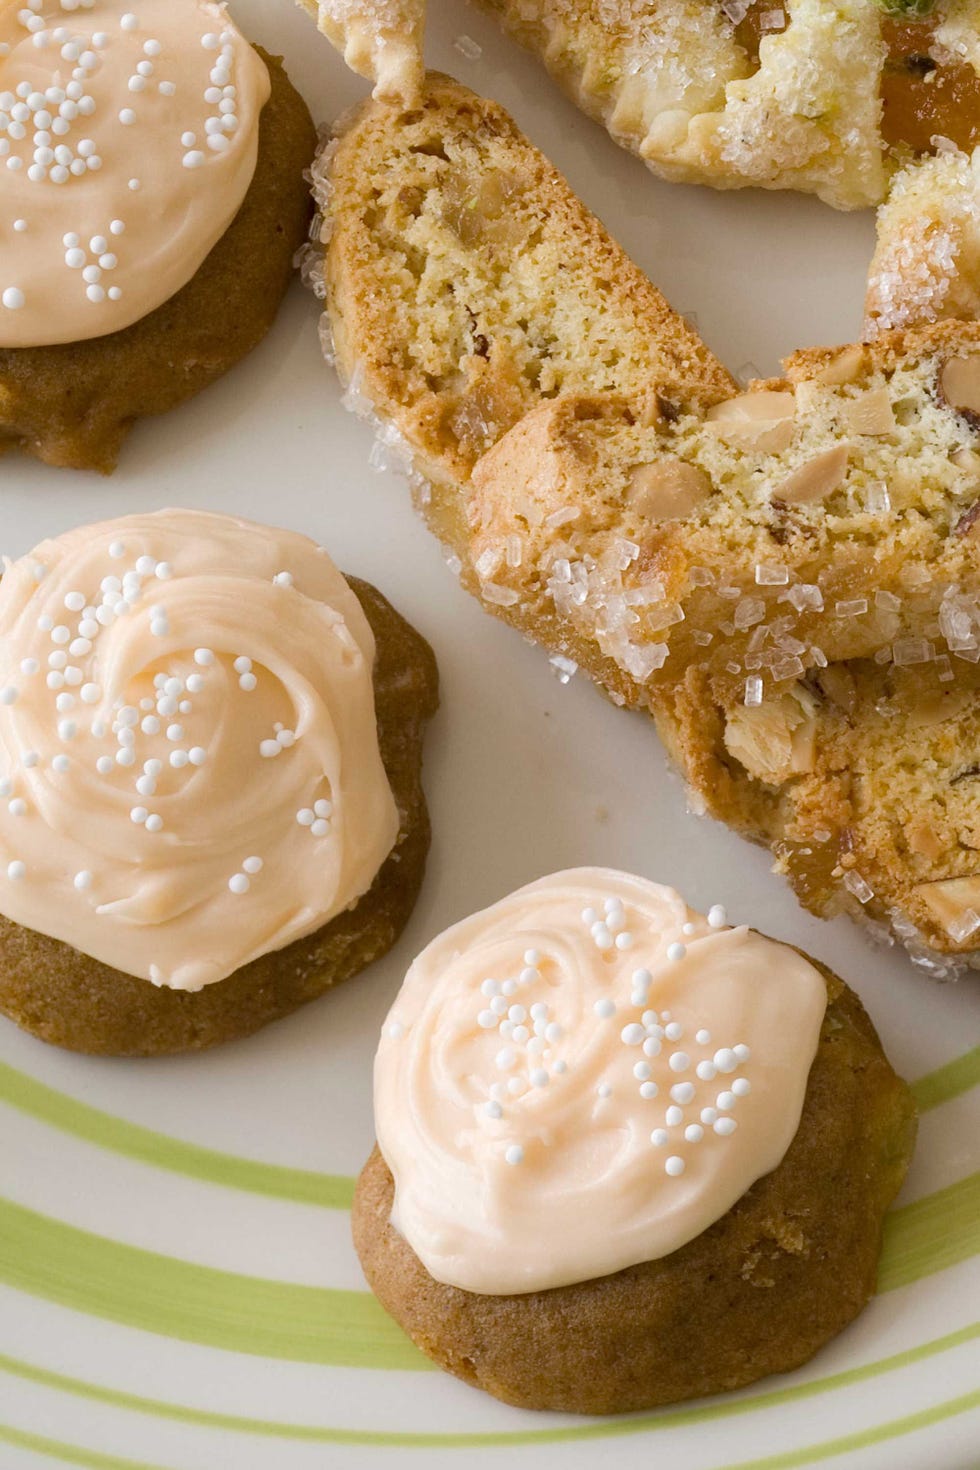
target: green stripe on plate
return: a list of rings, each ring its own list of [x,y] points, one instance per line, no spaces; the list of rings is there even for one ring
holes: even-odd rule
[[[980,1252],[980,1171],[956,1183],[892,1211],[886,1219],[884,1245],[878,1273],[878,1292],[884,1292],[913,1283],[925,1276],[948,1268]]]
[[[805,1448],[725,1466],[721,1470],[791,1470],[875,1444],[884,1442],[933,1425],[980,1406],[980,1389],[897,1419]],[[92,1470],[164,1470],[161,1466],[103,1454],[9,1427],[0,1425],[0,1441],[15,1445]]]
[[[140,1249],[73,1227],[5,1200],[0,1200],[0,1280],[6,1285],[80,1312],[183,1341],[275,1359],[371,1369],[426,1369],[432,1366],[367,1292],[309,1287],[223,1271]]]
[[[911,1086],[920,1113],[924,1113],[976,1087],[980,1081],[980,1045],[958,1058],[921,1078]]]
[[[154,1253],[87,1232],[0,1199],[0,1282],[68,1308],[176,1339],[269,1358],[372,1369],[423,1369],[431,1367],[369,1293],[297,1285],[229,1272]],[[894,1212],[888,1219],[878,1288],[884,1292],[912,1283],[980,1252],[980,1173]]]
[[[7,1064],[0,1063],[0,1101],[38,1120],[98,1146],[136,1160],[192,1178],[261,1195],[333,1209],[350,1209],[355,1181],[349,1177],[281,1166],[205,1148],[121,1119],[49,1087]],[[980,1084],[980,1046],[920,1079],[912,1087],[920,1112],[928,1111]]]
[[[347,1177],[264,1163],[203,1147],[130,1123],[53,1089],[10,1066],[0,1062],[0,1100],[38,1120],[101,1147],[154,1166],[212,1183],[253,1193],[334,1209],[349,1209],[352,1201],[354,1181]]]
[[[89,1470],[162,1470],[161,1466],[105,1454],[0,1424],[0,1443],[5,1443],[50,1458],[54,1458],[71,1465],[85,1467]]]
[[[438,1448],[501,1447],[620,1437],[724,1419],[792,1403],[858,1384],[935,1356],[980,1338],[980,1321],[937,1339],[877,1361],[826,1377],[733,1400],[662,1411],[655,1414],[593,1421],[563,1428],[489,1432],[406,1432],[360,1430],[272,1421],[214,1412],[142,1397],[87,1382],[0,1355],[0,1371],[37,1385],[118,1408],[205,1428],[301,1442],[381,1447]]]

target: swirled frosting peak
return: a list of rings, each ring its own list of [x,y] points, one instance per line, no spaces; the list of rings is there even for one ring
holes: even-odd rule
[[[445,931],[415,960],[384,1027],[375,1065],[375,1110],[379,1146],[395,1180],[393,1221],[435,1280],[485,1294],[523,1293],[592,1279],[671,1253],[710,1227],[761,1177],[779,1165],[796,1132],[826,1005],[826,986],[817,970],[793,950],[742,927],[729,928],[720,909],[701,918],[671,889],[613,870],[583,868],[543,878]]]
[[[174,989],[195,990],[224,978],[249,961],[315,931],[366,892],[396,839],[399,818],[379,751],[373,692],[374,638],[357,598],[324,551],[302,536],[222,516],[173,509],[77,529],[6,565],[0,587],[0,913],[125,972]]]
[[[253,179],[258,151],[259,115],[271,91],[266,66],[229,20],[225,6],[209,0],[0,0],[0,348],[32,347],[79,341],[121,330],[150,313],[186,285],[233,220]]]

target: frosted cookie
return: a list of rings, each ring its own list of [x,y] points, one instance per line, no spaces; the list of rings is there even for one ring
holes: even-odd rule
[[[415,960],[385,1024],[374,1068],[378,1144],[358,1182],[353,1218],[355,1243],[372,1289],[424,1352],[465,1380],[522,1407],[593,1413],[627,1412],[730,1389],[800,1365],[859,1312],[873,1292],[883,1217],[905,1174],[915,1137],[915,1105],[892,1069],[856,996],[839,979],[795,950],[728,923],[718,907],[700,917],[673,890],[612,870],[584,868],[542,878],[444,932]]]
[[[372,587],[343,579],[324,550],[302,536],[222,516],[173,509],[85,527],[43,544],[6,568],[0,587],[0,1011],[43,1039],[87,1053],[146,1055],[200,1048],[249,1033],[351,976],[391,947],[409,916],[422,878],[430,831],[420,781],[422,735],[436,704],[436,670],[430,649]]]
[[[50,463],[110,471],[133,420],[167,410],[201,390],[251,350],[268,330],[291,275],[293,255],[304,237],[309,215],[303,176],[315,149],[315,133],[307,109],[277,60],[253,50],[230,21],[224,6],[205,0],[144,0],[132,11],[120,0],[33,0],[0,8],[0,262],[0,448],[16,446]]]

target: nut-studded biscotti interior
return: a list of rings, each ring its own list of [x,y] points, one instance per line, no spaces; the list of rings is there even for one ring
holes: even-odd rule
[[[353,406],[380,417],[383,441],[410,461],[418,499],[464,583],[490,610],[547,646],[565,676],[580,666],[617,702],[650,710],[702,808],[771,846],[805,904],[822,914],[846,906],[902,938],[922,963],[945,972],[973,958],[980,932],[980,895],[968,887],[980,874],[972,806],[974,685],[979,621],[974,569],[980,486],[978,328],[959,321],[879,335],[873,344],[796,354],[782,379],[739,391],[500,111],[444,79],[432,79],[424,107],[400,119],[371,105],[320,163],[320,204],[329,210],[325,285],[340,371],[351,380]],[[458,201],[499,200],[500,173],[521,170],[520,207],[460,210]],[[525,227],[534,218],[532,237],[561,287],[531,271]]]
[[[832,353],[800,354],[783,383],[764,384],[702,412],[666,389],[645,406],[602,398],[562,400],[533,412],[477,465],[469,493],[471,537],[465,561],[467,579],[490,609],[548,646],[566,669],[580,664],[621,702],[649,709],[694,789],[698,806],[773,848],[805,904],[821,913],[847,906],[889,923],[921,958],[927,947],[949,957],[974,949],[980,927],[980,880],[975,807],[978,629],[976,546],[980,466],[975,446],[980,384],[980,335],[973,327],[951,324]]]
[[[457,508],[457,489],[479,457],[534,405],[564,393],[609,390],[635,395],[656,378],[684,378],[710,402],[733,391],[732,378],[581,203],[558,172],[524,136],[503,109],[434,74],[417,109],[365,106],[318,171],[318,196],[331,221],[326,280],[336,355],[355,398],[394,420],[435,490],[429,513],[448,538]]]

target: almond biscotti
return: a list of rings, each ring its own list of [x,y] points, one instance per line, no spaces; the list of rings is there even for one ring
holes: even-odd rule
[[[805,903],[820,913],[849,906],[901,936],[924,962],[943,971],[972,956],[980,919],[967,885],[980,874],[970,817],[975,664],[980,652],[974,533],[980,496],[980,331],[957,321],[879,337],[872,345],[797,354],[782,379],[739,390],[499,110],[443,79],[434,79],[421,108],[400,115],[369,105],[322,163],[319,185],[330,242],[320,266],[340,366],[355,404],[381,418],[384,438],[411,462],[419,502],[465,584],[493,612],[545,645],[565,673],[581,666],[617,702],[650,711],[692,786],[697,804],[771,847]]]
[[[478,464],[467,492],[470,532],[463,577],[493,612],[545,644],[566,671],[580,665],[618,702],[649,711],[692,790],[695,806],[770,846],[805,905],[822,914],[848,909],[891,926],[924,965],[947,971],[976,949],[980,920],[980,867],[975,754],[980,736],[980,586],[975,539],[980,507],[980,459],[975,448],[980,392],[980,332],[953,323],[834,353],[799,354],[783,383],[761,384],[702,413],[671,389],[646,406],[603,397],[563,399],[534,411]]]
[[[418,107],[400,110],[370,103],[359,112],[335,148],[330,146],[314,174],[330,248],[313,251],[313,277],[327,296],[335,354],[357,405],[372,406],[404,436],[426,484],[426,513],[436,532],[449,542],[456,538],[460,486],[482,454],[539,402],[564,393],[609,390],[632,396],[646,390],[652,378],[683,378],[707,404],[734,392],[734,380],[578,199],[555,168],[530,144],[502,108],[433,73]]]

